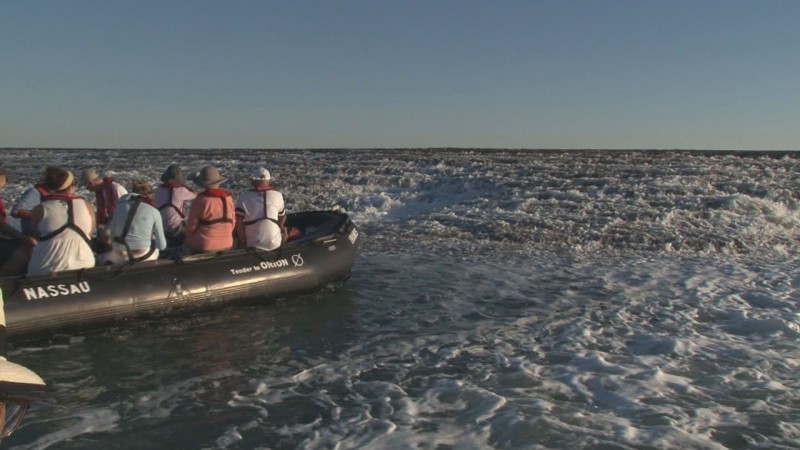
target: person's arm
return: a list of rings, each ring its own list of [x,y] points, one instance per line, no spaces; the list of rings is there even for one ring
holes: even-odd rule
[[[37,240],[40,236],[39,229],[39,225],[43,217],[44,207],[40,204],[33,208],[32,212],[31,223],[31,230],[32,236]]]
[[[0,223],[0,232],[1,232],[16,239],[25,244],[33,247],[37,245],[37,240],[30,236],[25,235],[11,225],[7,223]]]
[[[93,205],[89,202],[85,200],[84,200],[87,210],[91,219],[91,231],[90,235],[94,233],[97,229],[97,223],[94,209]]]
[[[114,182],[114,191],[118,201],[125,195],[129,193],[128,192],[121,184]]]
[[[200,201],[196,200],[191,204],[189,212],[186,219],[185,225],[185,236],[188,237],[194,236],[196,234],[198,223],[199,217],[202,211],[202,206]]]
[[[41,193],[34,188],[30,188],[22,194],[22,195],[13,206],[11,210],[11,216],[16,218],[29,219],[32,217],[32,211],[40,202]]]
[[[189,201],[193,200],[197,197],[197,193],[189,188],[187,187],[185,187],[186,191],[186,197],[185,201]]]
[[[174,203],[177,197],[178,204],[176,205],[181,211],[185,211],[190,206],[192,201],[196,199],[197,195],[194,191],[185,186],[181,189],[176,189],[173,193],[176,197],[173,197],[173,201]]]
[[[237,229],[241,228],[241,220],[237,219],[237,214],[234,208],[233,198],[229,197],[225,200],[228,202],[228,206],[233,213],[231,218],[232,222],[231,231],[231,237],[235,244],[238,239],[238,234]],[[241,246],[241,243],[238,244]]]
[[[17,209],[12,211],[11,215],[16,218],[25,219],[30,219],[32,216],[32,211],[25,209]]]
[[[279,202],[278,207],[279,205],[278,220],[278,225],[280,229],[284,239],[286,239],[288,233],[285,226],[286,216],[285,207],[285,203],[282,194],[279,193]]]
[[[246,243],[246,238],[245,227],[243,223],[244,217],[237,213],[236,218],[235,227],[234,227],[238,243],[238,248],[246,248],[247,244]]]
[[[229,214],[231,214],[232,226],[232,232],[238,222],[237,217],[236,211],[234,205],[233,198],[229,197],[225,199],[228,203],[227,207],[229,208]]]
[[[156,245],[159,250],[164,250],[167,246],[167,242],[164,231],[163,226],[161,215],[157,209],[153,209],[154,232],[155,236]]]

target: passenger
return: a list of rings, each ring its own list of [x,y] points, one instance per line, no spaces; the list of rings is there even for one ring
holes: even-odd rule
[[[234,209],[231,194],[219,186],[228,179],[219,175],[219,170],[212,166],[205,166],[193,180],[195,184],[205,187],[204,191],[200,193],[192,203],[186,222],[186,235],[184,246],[192,253],[210,252],[230,249],[233,245],[233,234],[235,223]]]
[[[82,184],[89,190],[95,193],[97,206],[97,224],[101,226],[107,224],[113,216],[118,202],[121,197],[128,193],[126,189],[109,176],[99,177],[96,169],[92,168],[88,168],[83,171],[82,176]]]
[[[20,227],[22,232],[27,235],[32,235],[31,219],[33,209],[42,202],[43,198],[49,194],[43,183],[37,183],[25,191],[17,200],[13,206],[11,212],[11,216],[20,219]]]
[[[95,217],[92,205],[81,197],[74,194],[75,186],[72,173],[60,167],[48,167],[45,172],[44,185],[52,194],[45,197],[42,203],[34,208],[32,219],[34,234],[39,237],[39,243],[34,249],[27,272],[31,275],[94,267],[95,257],[91,249],[89,237],[95,229]]]
[[[162,184],[157,187],[154,192],[155,204],[161,215],[168,247],[176,247],[182,245],[185,235],[185,203],[194,199],[197,195],[194,191],[185,186],[186,180],[178,165],[173,164],[169,166],[161,177]]]
[[[252,189],[242,192],[239,196],[236,203],[236,230],[240,248],[253,247],[265,250],[272,250],[280,247],[286,236],[284,224],[286,219],[283,195],[272,186],[270,172],[264,168],[258,168],[251,176]]]
[[[11,238],[0,238],[0,272],[0,276],[13,275],[23,274],[33,248],[37,245],[37,241],[34,237],[24,234],[11,225],[7,223],[7,213],[1,197],[0,198],[0,233]],[[4,190],[7,180],[7,176],[4,168],[0,167],[0,191]]]
[[[104,255],[103,262],[113,264],[154,260],[158,259],[160,251],[166,249],[167,243],[164,233],[161,216],[150,198],[152,194],[152,188],[150,184],[141,180],[132,180],[132,193],[124,195],[120,200],[109,226],[109,230],[112,237],[112,250]]]

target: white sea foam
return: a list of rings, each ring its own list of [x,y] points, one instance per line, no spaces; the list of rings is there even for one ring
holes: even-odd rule
[[[190,171],[213,162],[231,177],[231,190],[244,189],[249,166],[266,164],[276,176],[290,211],[344,205],[365,237],[354,273],[345,288],[241,312],[231,310],[142,327],[14,347],[12,355],[52,383],[57,407],[36,406],[28,425],[12,437],[11,446],[39,448],[94,438],[108,448],[148,429],[152,440],[189,448],[603,448],[793,448],[800,435],[796,406],[800,398],[800,307],[798,159],[683,153],[621,153],[390,151],[188,152],[153,151],[132,159],[123,151],[77,153],[50,149],[33,158],[6,151],[9,184],[4,194],[7,204],[34,179],[44,162],[60,161],[76,170],[88,164],[114,168],[124,183],[137,176],[155,181],[168,163],[179,161]],[[72,427],[75,411],[106,411],[80,419],[90,423]]]

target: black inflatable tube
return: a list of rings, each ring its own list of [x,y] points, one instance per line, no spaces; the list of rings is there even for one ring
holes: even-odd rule
[[[74,329],[82,329],[145,317],[155,317],[237,303],[253,303],[318,289],[332,282],[347,279],[353,267],[360,239],[357,230],[346,214],[329,211],[315,211],[287,215],[287,225],[301,229],[301,237],[288,243],[281,249],[269,252],[251,249],[195,255],[175,261],[163,260],[118,266],[108,266],[41,276],[0,278],[0,284],[5,302],[8,336],[11,340],[41,336]]]

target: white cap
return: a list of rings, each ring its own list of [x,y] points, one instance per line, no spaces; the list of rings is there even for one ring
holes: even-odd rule
[[[251,179],[254,180],[269,180],[271,179],[270,172],[266,169],[262,167],[262,168],[255,169],[251,175]]]

